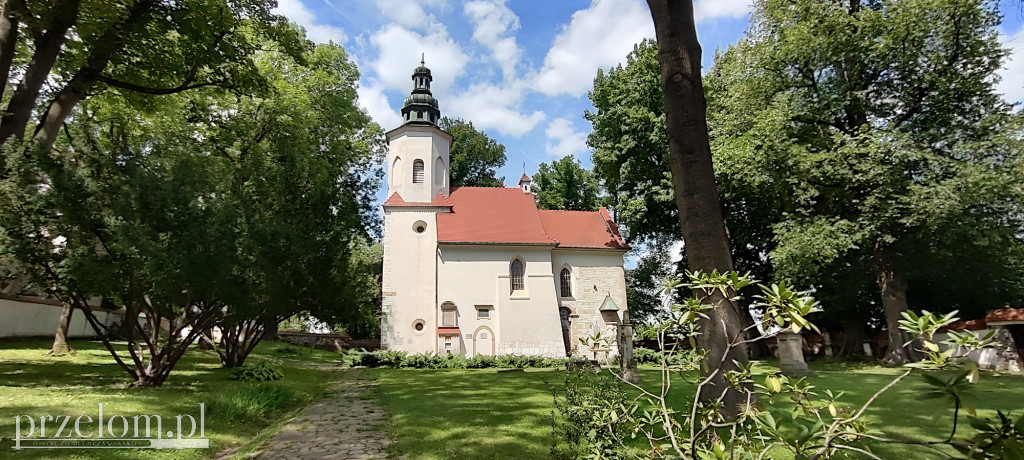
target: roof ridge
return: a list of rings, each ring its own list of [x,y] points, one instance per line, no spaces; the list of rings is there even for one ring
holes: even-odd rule
[[[539,211],[556,212],[564,212],[585,213],[598,213],[599,215],[600,211],[598,210],[593,211],[577,210],[566,210],[546,209],[538,209]]]

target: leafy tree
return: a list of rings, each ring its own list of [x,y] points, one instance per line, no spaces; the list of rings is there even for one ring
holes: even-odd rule
[[[443,116],[438,124],[440,128],[453,136],[450,152],[450,186],[504,187],[504,178],[496,177],[497,169],[506,164],[505,146],[501,144],[476,129],[471,122],[460,119],[453,119]]]
[[[593,151],[594,173],[600,184],[610,195],[611,206],[615,209],[617,222],[625,226],[627,240],[631,242],[667,236],[679,238],[678,211],[675,205],[668,160],[669,154],[664,121],[664,108],[660,84],[657,46],[653,40],[644,40],[628,55],[626,66],[619,65],[607,71],[599,70],[594,82],[594,89],[588,94],[596,111],[586,111],[584,116],[592,125],[592,132],[588,135],[587,144]]]
[[[539,164],[538,172],[534,175],[532,186],[537,195],[538,207],[542,209],[593,211],[599,208],[598,185],[592,172],[582,167],[579,161],[570,155],[553,162],[549,165],[545,163]]]
[[[4,0],[0,7],[0,74],[13,90],[9,97],[0,125],[0,143],[24,137],[34,115],[39,117],[30,137],[45,151],[53,146],[64,123],[78,104],[90,95],[111,87],[143,94],[170,94],[207,86],[218,86],[248,92],[263,86],[251,59],[257,49],[253,39],[268,39],[297,57],[305,44],[282,17],[269,12],[277,3],[267,0],[238,2],[223,0],[200,0],[188,2],[79,0],[34,1],[30,0]],[[56,87],[44,91],[49,84]]]
[[[161,385],[191,342],[217,324],[224,330],[226,341],[218,350],[225,365],[239,365],[271,325],[301,310],[350,308],[339,294],[353,244],[378,228],[370,194],[382,176],[379,164],[383,146],[379,128],[357,107],[355,87],[359,75],[342,48],[332,45],[313,47],[300,59],[291,60],[270,42],[263,42],[264,51],[253,61],[273,90],[265,97],[236,97],[214,87],[170,96],[135,96],[112,92],[87,100],[61,140],[59,157],[40,150],[28,157],[5,145],[10,178],[2,183],[3,229],[0,248],[26,266],[34,284],[55,297],[78,307],[101,335],[113,357],[140,385]],[[120,330],[104,331],[84,302],[100,296],[106,305],[126,311]],[[114,349],[112,337],[129,341],[127,353]]]
[[[757,4],[747,36],[718,57],[708,80],[712,134],[723,176],[771,200],[772,219],[762,220],[761,233],[770,227],[776,246],[770,252],[779,279],[819,279],[821,292],[860,311],[873,310],[861,301],[866,284],[879,297],[889,333],[889,360],[900,363],[919,357],[897,323],[914,294],[935,290],[921,299],[938,303],[921,307],[931,309],[970,305],[976,311],[1021,295],[1021,192],[1015,184],[1022,171],[1021,122],[994,90],[995,74],[1006,54],[998,39],[999,14],[994,4],[977,0],[937,0],[816,2],[770,0]]]
[[[668,161],[682,235],[686,248],[687,264],[691,272],[714,275],[734,271],[728,235],[719,200],[707,127],[706,106],[701,73],[701,49],[696,33],[692,1],[648,0],[658,42],[658,58],[669,150]],[[724,417],[733,418],[738,415],[741,405],[751,403],[740,391],[731,390],[724,373],[744,367],[748,361],[746,341],[740,340],[750,328],[743,321],[745,309],[732,301],[730,290],[711,291],[707,297],[708,308],[700,322],[704,332],[697,337],[698,346],[707,352],[706,358],[712,363],[723,363],[720,372],[704,368],[702,374],[710,386],[698,388],[698,397],[705,403],[722,403]]]

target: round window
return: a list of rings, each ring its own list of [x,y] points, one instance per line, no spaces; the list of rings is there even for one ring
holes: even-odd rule
[[[414,331],[417,333],[422,333],[425,328],[425,321],[421,319],[417,319],[419,320],[414,321],[412,326],[413,326]]]
[[[415,232],[421,234],[425,232],[427,227],[427,225],[424,221],[420,220],[422,221],[418,221],[413,224],[413,228]]]

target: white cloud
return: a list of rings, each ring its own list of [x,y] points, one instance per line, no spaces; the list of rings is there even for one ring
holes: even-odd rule
[[[551,121],[544,134],[555,142],[547,142],[545,148],[547,153],[560,157],[581,153],[585,151],[586,147],[586,133],[575,131],[570,121],[564,118],[558,118]]]
[[[694,6],[694,15],[697,22],[714,19],[725,18],[740,18],[749,13],[752,7],[752,0],[697,0]]]
[[[514,77],[516,68],[521,58],[520,48],[511,34],[518,30],[520,25],[518,16],[505,5],[505,0],[492,0],[488,1],[474,1],[465,4],[464,10],[474,25],[473,39],[487,47],[492,53],[493,59],[501,66],[504,78],[508,80]]]
[[[1001,34],[1001,41],[1004,47],[1008,48],[1010,52],[1008,59],[1003,68],[998,71],[1001,80],[997,87],[997,91],[1003,94],[1004,100],[1012,103],[1017,102],[1024,102],[1024,25],[1018,31],[1011,36]]]
[[[472,121],[477,128],[484,130],[494,130],[509,136],[518,137],[532,130],[535,126],[547,117],[542,111],[535,111],[531,113],[520,112],[520,108],[526,82],[519,81],[508,85],[479,84],[473,85],[464,92],[451,99],[448,112],[453,116]],[[446,111],[442,100],[442,114]]]
[[[378,123],[384,130],[389,130],[397,127],[403,122],[398,110],[393,109],[390,105],[382,87],[376,81],[368,85],[361,85],[357,90],[360,105],[364,108],[374,121]]]
[[[421,5],[436,6],[444,2],[436,0],[376,0],[376,4],[385,17],[398,24],[404,27],[422,30],[436,22],[433,16],[427,14]]]
[[[597,69],[609,67],[623,61],[634,45],[643,39],[654,36],[653,22],[646,6],[640,0],[594,0],[589,7],[574,13],[570,22],[555,39],[552,47],[546,55],[543,66],[536,78],[536,89],[547,95],[567,94],[577,97],[583,96],[591,86]]]
[[[272,12],[283,15],[292,21],[300,25],[306,30],[307,38],[318,43],[325,43],[331,41],[340,44],[347,42],[347,36],[341,29],[330,25],[320,24],[317,17],[310,11],[306,7],[300,0],[279,0],[278,5]]]
[[[369,65],[384,89],[394,89],[407,92],[412,90],[411,76],[413,69],[420,63],[421,53],[425,53],[427,66],[432,70],[433,79],[432,89],[436,97],[442,98],[447,95],[454,82],[464,73],[465,67],[469,59],[457,43],[450,38],[442,25],[433,24],[426,33],[422,34],[396,24],[389,24],[374,33],[369,41],[378,48],[377,59]]]

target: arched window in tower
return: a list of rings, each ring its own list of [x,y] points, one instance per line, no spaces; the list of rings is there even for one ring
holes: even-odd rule
[[[402,175],[401,168],[401,157],[396,157],[393,163],[391,171],[389,178],[391,185],[393,186],[398,183],[398,178]]]
[[[571,280],[571,274],[570,269],[568,267],[561,269],[560,278],[560,297],[572,297]]]
[[[422,160],[418,159],[414,161],[413,170],[413,183],[423,183],[424,177],[424,164]]]
[[[522,262],[519,258],[512,260],[510,267],[510,287],[512,292],[524,290],[524,267]]]
[[[439,157],[435,160],[434,173],[434,182],[435,186],[442,187],[444,186],[445,178],[445,168],[443,158]]]

